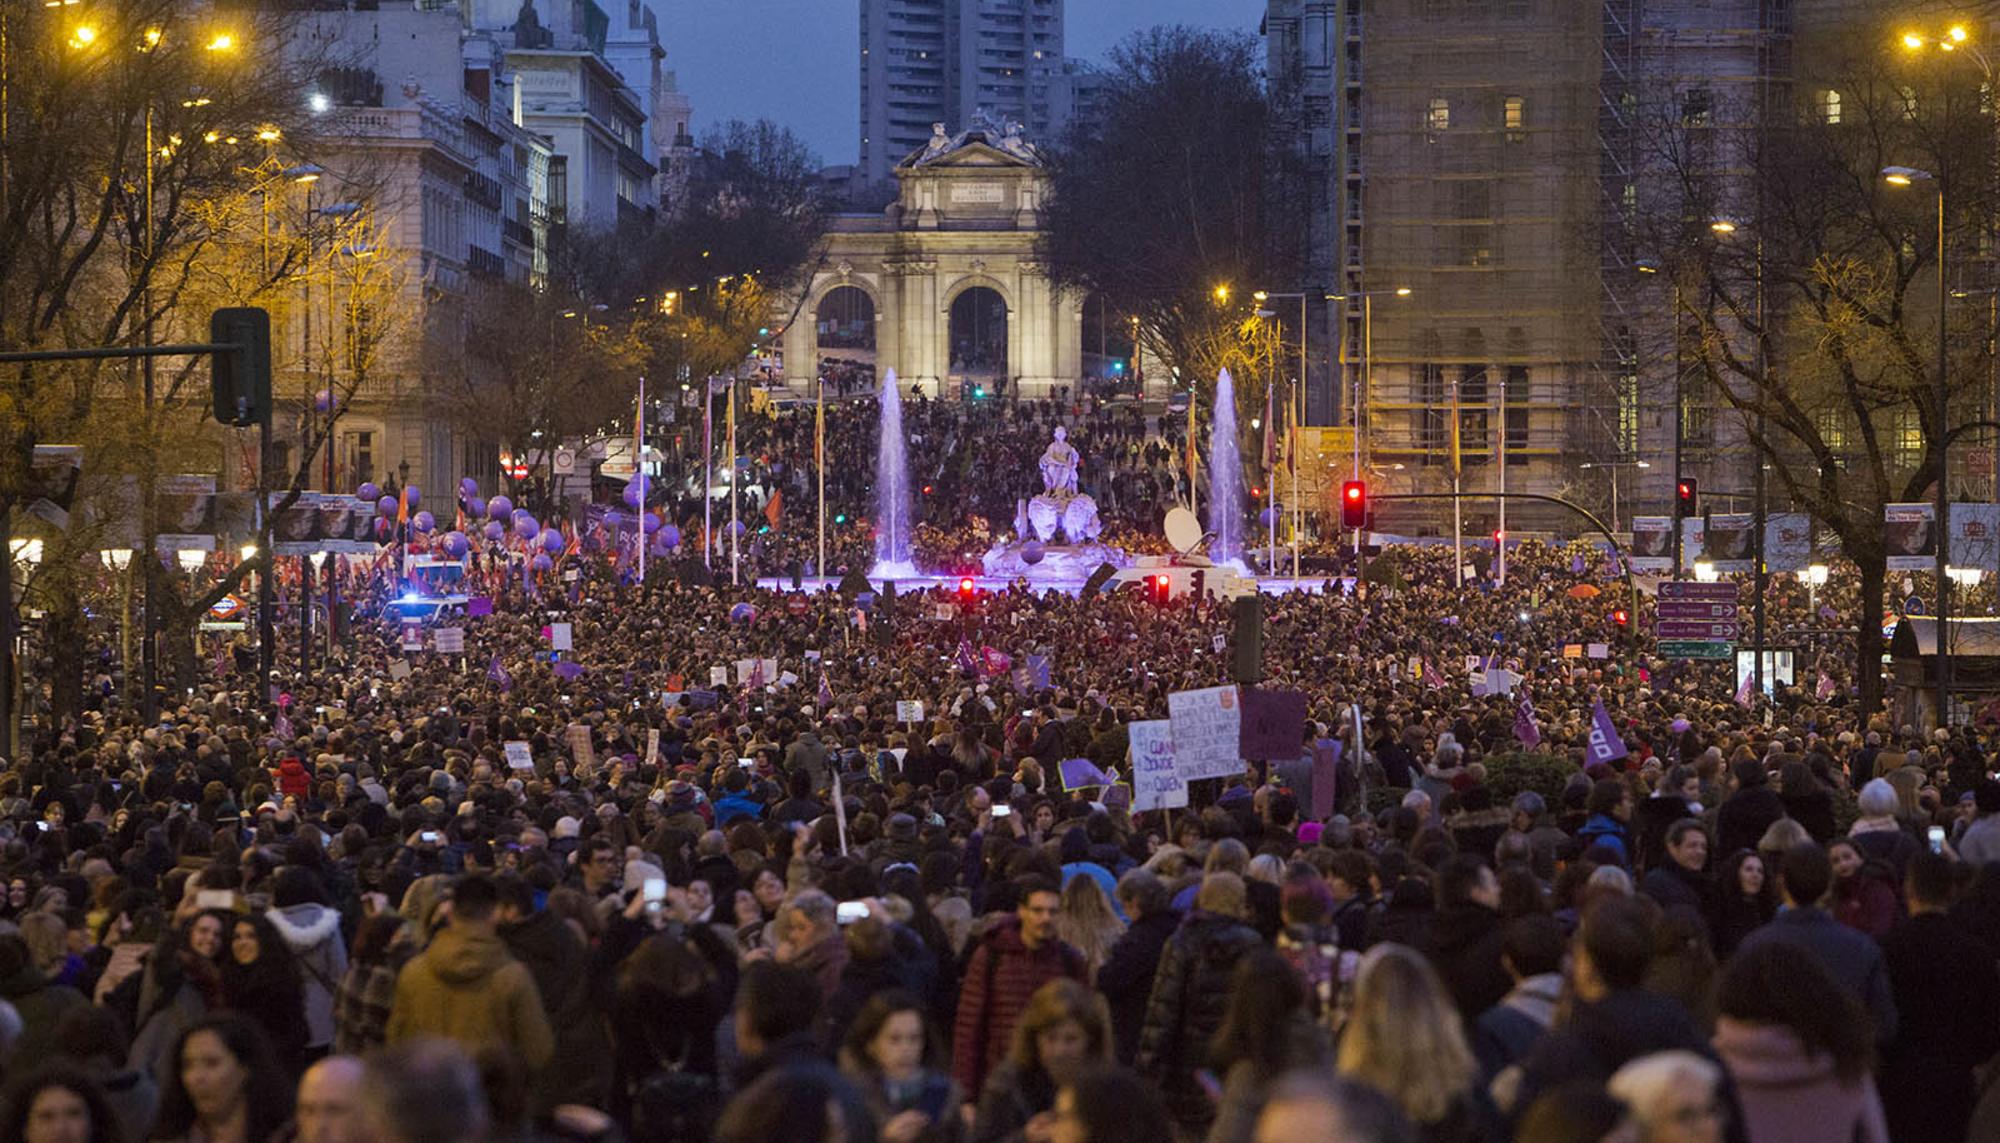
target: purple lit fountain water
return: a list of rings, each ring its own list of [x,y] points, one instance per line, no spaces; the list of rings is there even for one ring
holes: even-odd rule
[[[876,510],[876,561],[870,579],[908,580],[916,576],[911,550],[911,500],[900,394],[894,369],[886,369],[884,375],[880,398],[879,442],[875,480]]]
[[[1209,489],[1208,528],[1215,536],[1209,547],[1210,558],[1217,564],[1228,564],[1240,568],[1244,545],[1244,491],[1232,376],[1226,368],[1219,372],[1215,387],[1209,446]]]

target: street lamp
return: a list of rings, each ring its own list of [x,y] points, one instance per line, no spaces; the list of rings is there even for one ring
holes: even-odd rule
[[[1706,583],[1712,583],[1718,580],[1719,574],[1712,560],[1703,557],[1695,560],[1693,565],[1694,577],[1697,582]]]
[[[1817,589],[1825,585],[1829,578],[1830,570],[1827,565],[1815,563],[1805,569],[1801,577],[1809,588],[1809,623],[1817,618],[1818,612],[1816,597]]]
[[[124,572],[130,566],[134,553],[132,549],[126,548],[101,549],[98,554],[102,562],[109,568],[118,572]]]
[[[1949,595],[1953,581],[1949,573],[1949,410],[1947,312],[1949,293],[1947,288],[1946,197],[1942,182],[1929,171],[1905,166],[1888,166],[1881,170],[1882,179],[1891,186],[1906,188],[1920,182],[1929,183],[1936,196],[1936,224],[1937,353],[1933,400],[1937,411],[1933,434],[1937,459],[1934,503],[1937,540],[1935,567],[1937,598],[1937,724],[1940,729],[1949,725],[1951,670]],[[1949,35],[1939,46],[1965,40],[1961,34],[1955,41]]]
[[[1651,462],[1644,460],[1599,462],[1585,462],[1578,465],[1579,470],[1596,468],[1606,470],[1610,477],[1611,505],[1611,528],[1615,532],[1619,526],[1619,498],[1617,478],[1617,472],[1620,468],[1629,467],[1643,470],[1651,468]]]
[[[199,549],[178,549],[177,554],[178,563],[183,570],[191,574],[200,570],[206,561],[207,553]]]
[[[41,562],[44,552],[44,542],[38,538],[15,538],[9,542],[10,551],[15,562],[31,566],[37,565]]]
[[[1765,536],[1767,516],[1767,460],[1752,448],[1752,458],[1755,465],[1753,483],[1753,640],[1752,673],[1755,693],[1764,693],[1765,631],[1767,569],[1765,559]],[[1755,236],[1753,262],[1754,308],[1756,331],[1756,369],[1760,381],[1768,378],[1768,338],[1764,278],[1764,240],[1761,230]],[[1734,235],[1741,227],[1736,220],[1719,216],[1710,222],[1710,230],[1723,239]],[[1755,422],[1755,441],[1758,447],[1768,438],[1766,402],[1758,401]],[[1678,538],[1682,525],[1677,513],[1674,523],[1674,534]],[[1677,488],[1681,475],[1676,471]]]

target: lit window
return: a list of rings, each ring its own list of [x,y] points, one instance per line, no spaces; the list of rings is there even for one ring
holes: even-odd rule
[[[1448,101],[1440,96],[1430,99],[1427,118],[1427,127],[1433,131],[1440,131],[1448,129],[1450,125],[1450,110]]]
[[[1819,109],[1823,123],[1827,125],[1839,125],[1842,121],[1842,97],[1839,91],[1827,88],[1819,93]]]
[[[1525,128],[1525,98],[1520,96],[1509,96],[1505,98],[1503,115],[1505,128],[1511,131],[1518,131]]]

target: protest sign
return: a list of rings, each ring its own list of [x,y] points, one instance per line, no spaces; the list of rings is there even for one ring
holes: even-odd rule
[[[1268,760],[1296,758],[1302,751],[1302,737],[1306,711],[1306,697],[1302,691],[1245,687],[1241,691],[1241,723],[1239,751],[1241,757]]]
[[[534,770],[534,765],[530,743],[526,741],[506,741],[503,747],[508,767],[513,770]]]
[[[1134,812],[1184,807],[1189,803],[1185,782],[1178,772],[1170,721],[1166,720],[1133,721],[1127,726],[1129,755],[1132,768],[1132,808]]]
[[[392,680],[399,681],[407,680],[413,673],[410,664],[405,660],[397,659],[389,662],[388,671]]]
[[[583,724],[571,724],[567,729],[567,738],[571,751],[574,770],[579,773],[595,770],[595,760],[590,728]]]
[[[568,651],[572,649],[573,643],[573,633],[572,624],[565,622],[558,622],[550,625],[550,644],[552,650],[561,651]]]
[[[912,724],[922,722],[924,718],[924,707],[922,701],[900,700],[896,702],[896,718],[898,722]]]
[[[657,728],[650,728],[647,734],[647,743],[645,757],[645,764],[649,766],[654,765],[658,760],[661,731]]]
[[[1240,747],[1242,728],[1242,712],[1237,686],[1223,686],[1190,691],[1174,692],[1169,694],[1169,713],[1177,768],[1186,781],[1237,775],[1243,771]]]
[[[437,628],[434,633],[434,642],[435,650],[441,653],[464,654],[464,629],[457,627]]]

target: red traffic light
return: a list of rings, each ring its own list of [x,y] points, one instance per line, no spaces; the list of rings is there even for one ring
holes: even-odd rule
[[[1153,600],[1156,604],[1164,605],[1171,601],[1171,579],[1169,575],[1163,573],[1152,577],[1148,582],[1151,589]]]
[[[962,577],[959,582],[958,590],[961,597],[970,598],[974,593],[976,589],[976,581],[971,577]]]
[[[1615,625],[1622,627],[1627,625],[1629,620],[1629,614],[1626,609],[1620,608],[1613,610],[1611,617]]]
[[[1694,478],[1682,478],[1677,480],[1676,489],[1677,506],[1681,517],[1690,517],[1698,515],[1698,484]]]
[[[1342,528],[1358,529],[1366,526],[1368,510],[1367,505],[1367,492],[1365,483],[1360,481],[1347,481],[1341,487],[1341,512]]]

